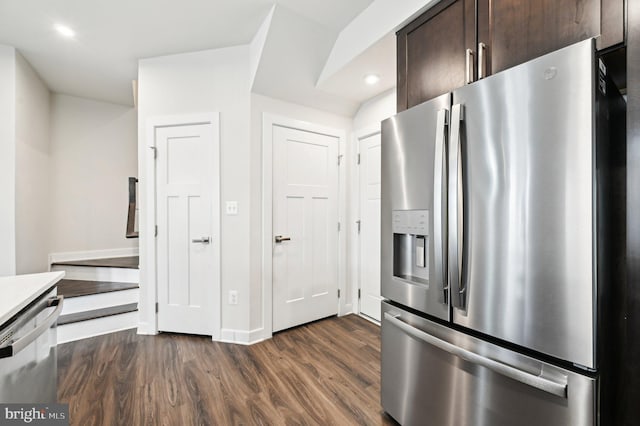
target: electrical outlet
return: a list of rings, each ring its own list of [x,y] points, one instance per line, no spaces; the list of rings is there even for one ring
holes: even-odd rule
[[[227,201],[226,204],[226,214],[229,215],[237,215],[238,213],[238,202],[236,201]]]
[[[228,296],[228,303],[231,305],[237,305],[238,303],[238,295],[237,291],[233,290],[230,290]]]

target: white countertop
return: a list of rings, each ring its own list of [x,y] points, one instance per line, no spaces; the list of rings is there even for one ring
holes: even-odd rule
[[[54,285],[65,276],[65,271],[59,271],[57,272],[52,272],[4,277],[0,277],[0,326],[8,320]]]

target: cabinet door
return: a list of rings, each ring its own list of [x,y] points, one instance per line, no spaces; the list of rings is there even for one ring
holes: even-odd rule
[[[486,75],[498,72],[585,39],[599,35],[601,27],[601,0],[478,0],[478,41],[487,45],[483,57],[486,63],[478,63],[479,68],[486,67]]]
[[[398,32],[397,71],[398,102],[397,110],[401,111],[448,92],[465,84],[467,60],[466,55],[467,49],[474,50],[476,42],[475,31],[475,0],[443,0],[430,9],[413,22]],[[470,66],[471,74],[474,67],[474,58],[472,55]]]
[[[625,42],[625,0],[601,0],[601,36],[597,44],[598,49],[604,49]]]

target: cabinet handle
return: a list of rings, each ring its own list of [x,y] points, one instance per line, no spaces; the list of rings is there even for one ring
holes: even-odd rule
[[[45,332],[50,327],[54,324],[62,312],[63,306],[63,296],[60,295],[48,300],[43,310],[54,306],[57,308],[46,318],[34,328],[21,338],[10,345],[3,348],[0,352],[0,358],[12,357],[28,346]]]
[[[486,49],[486,45],[484,43],[480,42],[478,45],[478,79],[481,79],[487,76],[486,57],[485,53]]]
[[[474,59],[473,61],[474,54],[473,50],[467,48],[466,53],[466,71],[465,84],[469,84],[473,82],[474,66]]]

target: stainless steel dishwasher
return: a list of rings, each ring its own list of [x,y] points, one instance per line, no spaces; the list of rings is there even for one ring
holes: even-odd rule
[[[56,322],[62,310],[63,304],[63,296],[56,296],[56,291],[54,288],[32,303],[21,312],[0,326],[0,403],[51,403],[57,401],[57,349]]]

